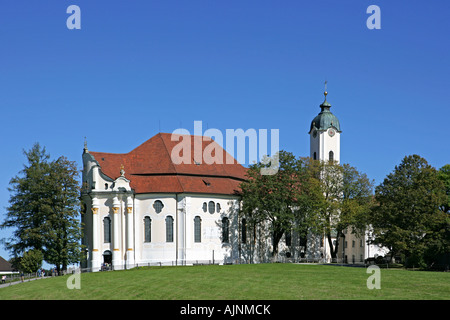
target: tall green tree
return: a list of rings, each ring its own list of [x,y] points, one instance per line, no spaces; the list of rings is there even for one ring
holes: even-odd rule
[[[6,249],[10,251],[16,257],[20,257],[27,249],[36,249],[41,250],[44,245],[45,230],[43,228],[46,218],[49,214],[51,209],[51,198],[49,195],[49,185],[50,166],[48,161],[50,156],[45,152],[47,151],[37,143],[28,151],[24,151],[27,162],[17,176],[13,177],[10,181],[10,186],[8,189],[11,194],[8,207],[6,220],[1,224],[1,228],[14,228],[11,239],[3,239]]]
[[[323,234],[323,225],[320,219],[320,214],[326,206],[326,201],[323,193],[322,182],[320,179],[320,174],[317,170],[319,162],[310,158],[300,158],[298,161],[299,172],[297,176],[299,183],[299,193],[297,197],[296,206],[294,211],[295,217],[295,226],[294,230],[298,232],[300,236],[304,239],[306,245],[307,237],[309,233],[318,234]]]
[[[37,143],[28,151],[24,151],[28,163],[24,167],[17,176],[11,179],[9,190],[11,194],[6,218],[0,226],[2,228],[14,228],[12,238],[3,240],[7,249],[11,251],[14,256],[18,257],[28,250],[33,249],[41,251],[45,261],[56,265],[58,272],[61,268],[65,269],[69,263],[78,261],[80,249],[79,240],[81,236],[79,220],[78,221],[79,210],[78,171],[74,162],[68,161],[64,156],[54,161],[50,161],[50,155],[46,153],[45,149]]]
[[[298,159],[291,153],[282,150],[276,155],[278,166],[278,170],[273,174],[262,174],[267,167],[267,163],[273,163],[274,159],[270,162],[266,161],[252,165],[247,172],[248,179],[241,184],[242,198],[241,218],[245,219],[248,227],[253,233],[253,241],[256,241],[256,232],[257,228],[263,228],[268,224],[272,238],[273,256],[277,255],[279,241],[285,233],[298,228],[307,229],[307,224],[311,217],[308,214],[312,211],[307,209],[313,206],[311,199],[307,192],[311,192],[312,189],[308,187],[310,180],[307,169],[302,160]]]
[[[320,188],[323,195],[323,199],[318,218],[327,240],[330,250],[331,257],[333,260],[337,258],[339,247],[339,239],[344,236],[344,230],[347,230],[358,235],[362,235],[366,226],[366,218],[373,204],[373,188],[374,182],[369,179],[366,174],[347,164],[342,165],[335,162],[325,161],[315,161],[314,170],[320,182]],[[335,237],[336,241],[332,241]]]
[[[442,205],[442,211],[446,213],[450,214],[450,164],[445,165],[439,169],[438,174],[438,178],[443,182],[447,199]]]
[[[81,250],[79,240],[81,237],[81,231],[79,219],[80,209],[79,194],[80,190],[77,178],[79,173],[75,162],[69,161],[66,157],[62,156],[51,163],[49,179],[52,185],[50,193],[51,199],[51,208],[44,227],[46,231],[46,235],[44,239],[45,253],[45,260],[50,263],[56,265],[59,272],[59,266],[65,271],[70,263],[74,263],[80,260],[80,254]]]
[[[440,168],[437,173],[439,179],[443,182],[444,190],[446,196],[440,208],[443,214],[442,215],[441,223],[437,222],[433,237],[429,237],[426,249],[424,255],[424,261],[429,267],[441,269],[449,268],[450,260],[450,163]]]
[[[370,216],[370,223],[373,229],[374,242],[391,250],[391,258],[398,254],[405,254],[407,259],[419,259],[415,265],[423,263],[423,255],[430,243],[443,238],[442,228],[447,218],[440,208],[446,200],[443,183],[438,177],[436,169],[429,165],[425,159],[417,155],[411,155],[405,157],[375,190],[377,204]]]

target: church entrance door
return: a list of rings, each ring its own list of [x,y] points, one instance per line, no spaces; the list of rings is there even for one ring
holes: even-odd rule
[[[110,266],[111,268],[112,260],[112,255],[111,251],[107,250],[103,252],[103,264],[102,269],[109,270]]]

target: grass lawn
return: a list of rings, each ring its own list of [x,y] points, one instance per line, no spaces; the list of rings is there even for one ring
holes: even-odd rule
[[[45,279],[23,283],[0,289],[0,300],[15,299],[83,299],[94,300],[103,299],[198,300],[297,300],[312,299],[316,300],[333,299],[358,300],[381,299],[450,299],[450,273],[437,272],[412,271],[393,269],[381,269],[381,289],[369,290],[365,283],[371,274],[367,274],[365,268],[317,265],[281,264],[257,264],[251,265],[155,267],[129,270],[80,274],[81,290],[66,288],[67,276]]]

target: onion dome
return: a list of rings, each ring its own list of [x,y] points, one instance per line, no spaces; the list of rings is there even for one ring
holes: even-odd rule
[[[325,98],[324,102],[320,105],[321,111],[316,117],[312,120],[309,133],[315,128],[317,130],[321,130],[325,131],[330,128],[333,127],[337,132],[341,132],[340,125],[339,121],[335,115],[330,111],[331,105],[326,99],[327,91],[325,91],[324,94]]]

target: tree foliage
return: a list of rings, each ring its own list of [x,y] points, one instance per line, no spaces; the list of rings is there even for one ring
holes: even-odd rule
[[[12,238],[3,240],[7,249],[9,249],[16,258],[31,248],[42,252],[44,260],[57,266],[58,272],[61,265],[64,269],[69,263],[78,261],[80,250],[79,240],[81,233],[78,217],[79,213],[79,184],[77,180],[78,172],[75,163],[67,160],[64,156],[52,161],[44,149],[37,143],[28,151],[24,151],[27,162],[17,176],[12,178],[8,189],[11,194],[6,218],[0,226],[2,228],[14,228]]]
[[[363,173],[348,164],[340,164],[333,162],[315,161],[314,170],[317,174],[323,196],[323,203],[319,212],[319,219],[328,242],[332,259],[336,259],[339,247],[339,239],[344,236],[344,230],[348,229],[352,232],[358,235],[362,235],[366,226],[366,218],[373,204],[373,182]],[[333,238],[336,238],[336,242],[333,242]]]
[[[447,164],[443,166],[443,167],[439,169],[438,174],[438,178],[443,182],[447,198],[442,205],[442,206],[441,210],[446,213],[450,214],[450,164]]]
[[[377,204],[370,217],[370,223],[373,229],[374,242],[389,249],[392,257],[401,253],[411,259],[423,256],[430,244],[442,241],[445,236],[445,229],[448,224],[448,217],[439,209],[446,200],[443,183],[438,177],[437,171],[418,155],[412,155],[404,158],[400,164],[384,180],[375,190]]]
[[[80,205],[79,204],[79,184],[77,180],[78,171],[75,163],[70,161],[65,157],[61,157],[51,163],[51,171],[50,176],[54,187],[51,194],[52,200],[51,213],[48,218],[44,227],[46,231],[46,236],[44,242],[46,257],[47,262],[57,265],[62,265],[62,269],[65,270],[68,264],[79,261],[80,248],[79,241],[81,234],[79,220]]]
[[[21,270],[26,273],[32,273],[37,272],[40,267],[41,269],[43,259],[43,255],[41,251],[33,249],[28,251],[24,253],[20,260],[19,266],[20,270]]]
[[[272,238],[273,256],[277,253],[279,241],[285,232],[295,231],[304,238],[310,233],[325,234],[332,249],[332,258],[336,257],[338,246],[333,244],[332,239],[336,234],[341,235],[344,229],[353,225],[357,231],[363,228],[364,220],[372,204],[373,196],[373,182],[369,181],[366,175],[359,172],[354,168],[348,165],[316,161],[309,158],[297,158],[291,153],[281,150],[278,155],[279,170],[273,175],[261,175],[261,169],[266,167],[266,161],[252,165],[247,172],[248,179],[241,184],[242,196],[242,207],[241,214],[255,234],[256,227],[269,223]]]
[[[0,227],[5,228],[15,228],[12,238],[4,240],[7,249],[11,251],[14,256],[19,256],[29,248],[41,249],[44,245],[44,237],[45,233],[42,229],[43,222],[50,213],[50,198],[48,192],[50,185],[50,168],[48,160],[50,156],[46,153],[45,148],[41,148],[39,144],[35,144],[30,151],[23,151],[28,163],[19,174],[10,180],[10,186],[8,190],[11,194],[7,211],[7,217]]]
[[[277,154],[279,167],[277,173],[269,175],[263,175],[260,170],[266,168],[266,161],[252,165],[247,172],[248,179],[241,184],[242,196],[242,212],[247,222],[247,224],[255,233],[257,227],[266,222],[270,223],[269,224],[273,242],[273,255],[276,255],[279,241],[286,230],[290,230],[295,217],[295,213],[293,209],[297,204],[300,197],[300,192],[301,188],[298,177],[300,173],[298,160],[290,153],[285,151],[281,151]]]

